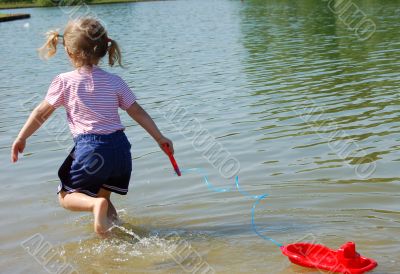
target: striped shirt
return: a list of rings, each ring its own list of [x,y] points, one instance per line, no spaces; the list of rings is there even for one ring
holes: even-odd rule
[[[82,68],[56,76],[50,86],[45,99],[49,104],[56,108],[63,106],[66,110],[69,127],[72,134],[75,137],[80,134],[107,134],[124,129],[118,113],[118,108],[126,110],[136,101],[136,97],[124,81],[118,76],[107,72],[96,66],[92,68]]]

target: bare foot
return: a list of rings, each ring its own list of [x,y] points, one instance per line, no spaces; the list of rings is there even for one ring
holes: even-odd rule
[[[103,198],[99,197],[101,198],[97,198],[93,207],[94,221],[94,229],[96,233],[100,236],[105,237],[110,227],[112,226],[108,219],[107,215],[108,209],[108,203],[107,199]]]

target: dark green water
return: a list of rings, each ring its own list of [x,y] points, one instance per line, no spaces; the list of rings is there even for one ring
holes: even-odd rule
[[[23,159],[15,165],[9,163],[9,147],[33,106],[43,98],[50,82],[56,74],[70,70],[71,66],[62,49],[48,63],[39,60],[35,51],[43,41],[43,33],[52,28],[61,28],[73,13],[73,9],[48,8],[20,10],[31,13],[32,19],[0,24],[1,45],[0,170],[0,273],[46,273],[47,264],[31,256],[22,246],[25,240],[38,233],[56,249],[52,253],[69,263],[80,273],[182,273],[189,264],[176,262],[176,248],[187,242],[195,251],[190,258],[200,258],[218,273],[319,273],[290,264],[275,246],[254,234],[250,223],[253,200],[235,191],[235,181],[209,162],[205,152],[209,146],[220,147],[236,160],[242,189],[254,195],[269,194],[256,208],[255,220],[263,235],[282,243],[311,239],[337,249],[345,241],[354,240],[361,254],[377,259],[379,266],[373,273],[398,273],[400,262],[399,220],[400,146],[399,51],[400,1],[354,1],[365,18],[376,25],[376,31],[363,33],[342,22],[346,15],[339,5],[331,10],[329,1],[173,1],[91,6],[88,10],[106,22],[110,36],[121,44],[126,69],[109,69],[124,78],[163,131],[175,142],[177,159],[182,168],[203,168],[216,188],[231,188],[230,192],[216,192],[205,184],[199,175],[190,173],[179,178],[173,175],[169,162],[143,130],[121,113],[132,145],[134,171],[129,196],[114,198],[123,220],[146,231],[138,242],[125,232],[110,240],[98,240],[92,232],[90,215],[67,212],[58,205],[56,196],[57,170],[65,157],[72,140],[65,129],[64,110],[58,110],[54,118],[29,141]],[[211,138],[201,146],[192,133],[201,131]],[[186,116],[174,115],[171,105],[179,105]]]

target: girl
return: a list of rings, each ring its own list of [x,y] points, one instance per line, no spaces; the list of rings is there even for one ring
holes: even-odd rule
[[[108,53],[109,66],[113,66],[116,62],[121,66],[121,54],[117,43],[109,38],[106,31],[98,20],[91,18],[82,18],[68,22],[63,35],[53,31],[48,33],[48,40],[40,50],[41,54],[46,57],[50,57],[55,54],[58,41],[61,37],[66,52],[76,70],[56,76],[51,84],[44,100],[34,109],[12,146],[11,157],[12,162],[17,162],[18,154],[23,152],[28,138],[47,120],[56,108],[62,106],[66,109],[68,124],[74,140],[75,145],[72,151],[60,168],[58,174],[61,181],[58,190],[59,202],[64,208],[74,211],[91,211],[94,215],[94,231],[101,235],[107,232],[114,222],[118,220],[116,211],[110,199],[111,191],[125,196],[128,190],[132,166],[130,149],[131,145],[124,133],[118,112],[118,108],[122,108],[151,135],[160,146],[167,144],[173,153],[173,145],[171,141],[163,136],[152,119],[141,107],[136,101],[136,97],[124,81],[119,77],[103,70],[97,66],[100,60]]]

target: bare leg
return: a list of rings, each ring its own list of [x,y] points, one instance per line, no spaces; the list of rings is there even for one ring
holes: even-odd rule
[[[60,203],[63,207],[72,211],[92,211],[94,215],[94,229],[96,233],[100,235],[104,235],[111,226],[109,222],[107,217],[108,205],[108,201],[103,197],[94,198],[82,193],[75,192],[73,193],[68,193],[61,191],[59,195],[59,199]]]
[[[111,191],[109,191],[103,188],[100,188],[99,192],[96,194],[100,197],[107,199],[108,203],[108,210],[107,215],[109,219],[110,222],[113,223],[120,224],[121,222],[121,220],[119,218],[116,210],[110,199]]]

